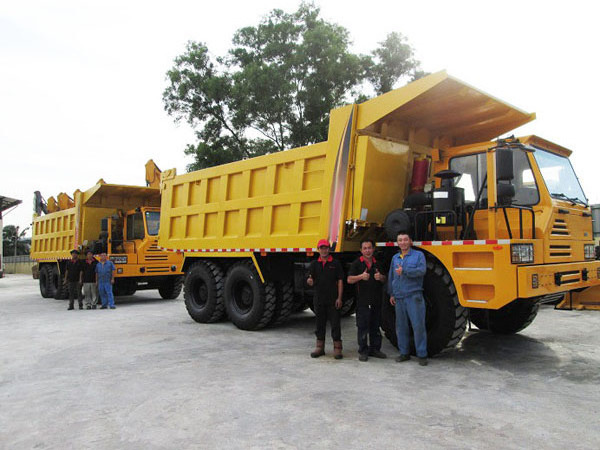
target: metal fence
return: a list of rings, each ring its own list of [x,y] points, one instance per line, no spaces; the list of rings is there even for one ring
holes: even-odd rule
[[[17,256],[6,256],[2,258],[2,266],[3,266],[0,270],[3,270],[5,274],[13,274],[17,273],[24,274],[32,274],[32,267],[36,262],[30,259],[29,255],[19,255]]]

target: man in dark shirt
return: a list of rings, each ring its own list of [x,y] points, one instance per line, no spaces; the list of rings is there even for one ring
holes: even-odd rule
[[[334,359],[343,359],[342,350],[340,312],[342,305],[343,281],[343,270],[341,264],[329,254],[330,246],[328,240],[322,239],[317,244],[320,256],[310,264],[309,273],[307,284],[314,287],[313,305],[316,318],[316,349],[311,353],[311,357],[316,358],[325,354],[324,347],[327,321],[330,321],[331,333],[334,344]]]
[[[357,296],[356,319],[360,361],[367,361],[369,356],[380,358],[387,358],[386,354],[381,351],[382,340],[380,330],[380,324],[382,300],[382,287],[387,280],[374,256],[374,241],[365,238],[361,243],[361,257],[357,258],[351,265],[347,279],[348,284],[357,284]]]
[[[81,266],[79,258],[79,251],[75,249],[71,251],[71,259],[66,264],[64,283],[68,284],[69,298],[69,305],[68,310],[74,310],[74,299],[78,298],[79,310],[83,309],[83,304],[81,294],[80,278]]]
[[[84,298],[85,296],[86,309],[96,309],[97,301],[97,297],[96,276],[95,267],[97,263],[93,256],[93,252],[89,249],[86,254],[86,259],[82,264],[81,276],[80,280],[83,286]]]

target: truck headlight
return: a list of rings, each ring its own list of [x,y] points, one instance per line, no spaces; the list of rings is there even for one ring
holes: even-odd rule
[[[587,259],[595,259],[595,249],[594,244],[584,244],[584,258]]]
[[[533,244],[511,244],[511,263],[515,264],[530,263],[534,263],[534,257]]]

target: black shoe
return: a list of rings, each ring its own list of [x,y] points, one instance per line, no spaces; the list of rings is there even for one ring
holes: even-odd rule
[[[74,306],[70,305],[68,308],[68,310],[73,310],[74,308]]]
[[[369,352],[369,356],[376,357],[374,358],[386,359],[387,357],[387,355],[383,352],[377,349],[374,349]]]
[[[89,305],[87,305],[85,309],[87,310],[91,310],[91,306]]]
[[[84,310],[83,305],[79,305],[79,310],[83,310],[83,308]]]
[[[422,366],[426,366],[428,365],[428,361],[426,357],[419,357],[418,360],[419,365]]]
[[[396,358],[395,361],[398,362],[404,362],[410,360],[410,355],[402,355],[402,354]]]
[[[107,306],[101,306],[100,309],[107,309]]]
[[[368,355],[365,353],[359,353],[359,361],[365,362],[368,361]]]
[[[110,306],[110,309],[116,309],[116,306]]]
[[[97,309],[97,305],[92,305],[91,309]]]

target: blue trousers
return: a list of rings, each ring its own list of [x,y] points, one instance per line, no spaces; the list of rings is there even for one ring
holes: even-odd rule
[[[396,310],[396,332],[400,354],[405,355],[410,355],[410,336],[409,319],[413,329],[416,352],[418,357],[427,357],[427,335],[425,323],[425,318],[426,308],[424,299],[421,291],[406,297],[396,299],[395,312]]]
[[[98,293],[101,300],[102,306],[106,307],[108,305],[110,307],[114,306],[114,300],[112,288],[112,284],[109,282],[98,282]]]

